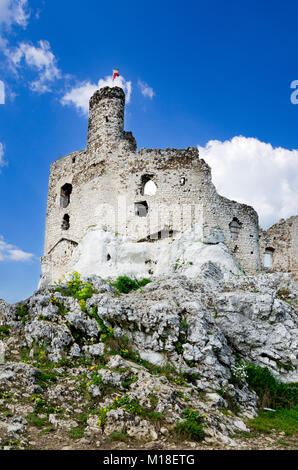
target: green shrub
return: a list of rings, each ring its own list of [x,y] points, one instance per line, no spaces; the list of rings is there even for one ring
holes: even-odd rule
[[[187,409],[182,412],[181,417],[185,420],[176,423],[175,432],[176,430],[177,435],[185,439],[191,439],[197,441],[203,440],[204,435],[203,420],[198,412],[190,409]]]
[[[266,368],[263,368],[259,366],[255,366],[251,364],[246,367],[246,372],[247,376],[246,379],[251,389],[255,391],[259,397],[260,402],[259,407],[282,408],[290,408],[298,404],[298,383],[285,384],[277,381],[270,371]]]
[[[130,386],[132,384],[136,382],[137,382],[138,378],[138,376],[136,375],[134,375],[130,377],[125,380],[126,381],[121,382],[121,386],[124,388],[128,389]]]
[[[198,379],[199,374],[197,373],[184,372],[179,374],[181,375],[181,376],[186,382],[195,384],[197,379]]]
[[[137,398],[130,400],[128,396],[126,394],[118,400],[115,400],[113,404],[116,407],[122,407],[129,413],[135,415],[143,415],[143,409],[140,404],[139,400]]]
[[[85,300],[92,297],[92,296],[96,291],[91,284],[81,280],[81,276],[78,272],[74,271],[70,276],[69,280],[66,281],[67,287],[59,285],[59,283],[54,286],[55,291],[61,292],[64,295],[73,297],[79,300]]]
[[[117,290],[118,292],[127,294],[133,290],[141,289],[142,290],[141,288],[151,282],[151,280],[144,278],[143,279],[139,281],[136,279],[134,280],[126,276],[119,276],[115,282],[111,283]]]
[[[16,311],[17,315],[21,320],[24,325],[28,319],[30,319],[29,313],[29,309],[27,305],[22,304],[18,304],[17,307]]]
[[[5,337],[9,336],[10,332],[10,326],[8,325],[2,325],[4,326],[0,326],[0,339],[4,339]]]
[[[158,396],[156,394],[152,393],[149,396],[149,398],[152,411],[153,410],[155,409],[158,403]]]
[[[179,355],[183,354],[184,351],[183,346],[180,342],[176,342],[178,343],[175,343],[175,348],[177,352]]]
[[[42,388],[46,388],[47,385],[58,382],[57,381],[57,378],[55,373],[50,371],[43,371],[37,370],[35,373],[35,378],[36,376],[38,385],[42,387]]]

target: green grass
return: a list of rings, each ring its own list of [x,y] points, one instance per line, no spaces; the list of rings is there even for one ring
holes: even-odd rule
[[[83,437],[84,433],[84,428],[80,426],[77,426],[77,427],[70,429],[69,434],[71,438],[75,439],[79,439]]]
[[[298,383],[293,383],[287,384],[277,381],[269,370],[260,366],[248,365],[246,368],[247,377],[246,379],[249,385],[259,396],[259,415],[255,418],[249,421],[249,426],[256,431],[260,432],[269,433],[273,430],[279,432],[283,432],[287,435],[291,435],[298,432]],[[261,409],[265,407],[276,409],[276,412],[264,411]]]
[[[79,439],[83,437],[85,429],[87,425],[88,413],[81,413],[77,418],[78,426],[74,427],[75,428],[70,429],[69,434],[71,438],[75,439]]]
[[[41,428],[49,424],[47,418],[42,418],[33,413],[26,415],[26,417],[28,423],[39,428]]]
[[[249,421],[249,426],[253,429],[260,432],[270,433],[273,429],[279,432],[283,432],[287,435],[298,433],[298,406],[288,409],[279,409],[274,412],[264,411],[260,411],[257,417]]]
[[[147,417],[150,421],[157,422],[162,422],[164,419],[164,414],[160,412],[152,411],[150,412],[144,413],[144,417]]]
[[[115,441],[119,441],[126,442],[129,438],[129,437],[126,432],[114,432],[109,436],[110,440]]]
[[[272,408],[291,408],[297,405],[298,401],[298,383],[293,383],[287,384],[278,382],[269,370],[260,366],[248,365],[245,370],[247,375],[246,379],[251,389],[255,391],[259,397],[259,407],[261,408],[265,407]]]

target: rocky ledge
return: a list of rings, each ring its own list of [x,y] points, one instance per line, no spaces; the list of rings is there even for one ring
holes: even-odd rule
[[[75,448],[111,448],[113,442],[124,442],[125,447],[144,447],[151,445],[157,448],[215,446],[237,447],[237,436],[250,433],[249,422],[266,403],[249,381],[250,368],[264,367],[281,384],[297,382],[297,284],[287,274],[233,275],[220,278],[212,265],[195,280],[179,274],[138,282],[126,278],[113,282],[94,276],[82,278],[76,273],[59,283],[37,290],[28,300],[12,305],[0,300],[0,448],[66,448],[75,442]]]

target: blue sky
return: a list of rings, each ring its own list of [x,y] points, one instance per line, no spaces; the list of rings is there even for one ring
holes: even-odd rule
[[[29,296],[37,285],[40,273],[39,259],[43,251],[48,175],[51,162],[68,153],[85,147],[87,124],[86,106],[88,95],[111,74],[113,67],[119,67],[123,85],[131,94],[126,110],[125,129],[133,131],[139,147],[178,147],[199,146],[201,156],[212,165],[214,181],[221,194],[253,205],[258,209],[262,226],[266,226],[298,212],[298,106],[291,102],[291,83],[298,78],[297,54],[298,34],[297,26],[298,4],[294,1],[174,1],[125,1],[103,2],[99,0],[0,0],[0,104],[0,156],[0,298],[13,302]]]

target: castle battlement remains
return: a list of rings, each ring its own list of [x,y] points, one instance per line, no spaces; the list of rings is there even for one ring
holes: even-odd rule
[[[252,207],[232,201],[219,195],[212,182],[210,168],[204,160],[199,158],[198,148],[194,147],[183,149],[141,149],[137,151],[137,145],[132,133],[124,131],[125,95],[120,87],[106,87],[96,91],[90,100],[88,131],[86,149],[74,152],[57,160],[51,165],[49,182],[44,255],[41,260],[44,283],[53,282],[66,272],[74,249],[90,227],[101,225],[111,232],[119,234],[136,243],[150,242],[158,244],[161,239],[169,238],[169,242],[189,227],[199,223],[202,241],[208,244],[225,243],[248,273],[257,273],[261,268],[259,241],[258,215]]]

